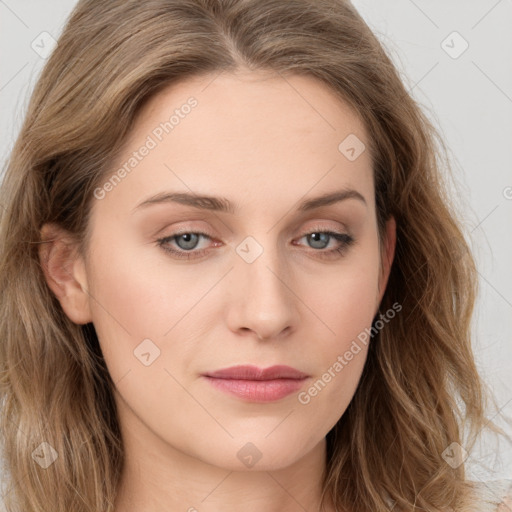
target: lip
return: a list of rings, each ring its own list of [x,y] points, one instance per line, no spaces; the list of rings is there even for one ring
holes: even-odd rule
[[[267,402],[279,400],[300,389],[309,375],[289,366],[283,365],[273,366],[263,369],[250,365],[240,365],[202,374],[215,388],[246,400],[260,402]]]
[[[286,379],[302,379],[309,376],[308,375],[292,367],[284,365],[277,365],[262,369],[252,365],[238,365],[207,373],[205,375],[210,377],[228,379],[251,380],[255,380],[259,381],[263,380]]]

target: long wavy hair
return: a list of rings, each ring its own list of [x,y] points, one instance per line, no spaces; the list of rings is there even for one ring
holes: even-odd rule
[[[164,87],[188,77],[234,71],[241,68],[311,76],[321,81],[358,112],[367,130],[373,167],[379,236],[383,240],[385,222],[392,214],[398,223],[396,252],[381,311],[398,302],[403,309],[371,342],[361,380],[349,407],[327,436],[327,455],[322,498],[352,512],[382,512],[390,509],[411,511],[472,510],[476,499],[463,464],[453,468],[442,455],[453,442],[470,451],[485,424],[490,391],[478,375],[472,350],[470,322],[477,292],[476,265],[461,226],[460,214],[449,198],[446,178],[450,171],[443,141],[418,104],[411,97],[385,49],[348,0],[81,0],[75,7],[32,93],[22,128],[7,163],[0,193],[0,358],[1,438],[6,472],[5,505],[9,512],[112,512],[125,457],[111,380],[92,324],[76,325],[67,317],[45,281],[38,253],[43,223],[54,222],[70,232],[86,255],[88,220],[95,188],[102,184],[142,105]],[[47,468],[36,462],[47,450],[59,456]]]

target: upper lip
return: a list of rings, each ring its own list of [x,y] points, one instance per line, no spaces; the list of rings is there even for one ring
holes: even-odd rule
[[[302,379],[308,377],[308,375],[292,367],[284,365],[276,365],[263,369],[250,365],[238,365],[206,373],[205,375],[214,378],[234,379],[245,380],[262,380],[285,379]]]

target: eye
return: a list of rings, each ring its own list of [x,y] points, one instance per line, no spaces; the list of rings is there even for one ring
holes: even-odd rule
[[[201,237],[208,239],[212,239],[207,233],[186,231],[174,234],[170,236],[163,238],[157,240],[158,245],[167,252],[178,258],[189,259],[202,256],[207,251],[203,249],[197,251],[193,251],[196,247]],[[173,248],[170,244],[170,242],[174,242],[178,247],[178,249]]]
[[[349,234],[325,230],[321,228],[315,228],[298,239],[306,238],[314,254],[322,258],[331,258],[344,254],[356,240]],[[201,238],[212,240],[211,235],[201,232],[183,231],[157,240],[157,243],[163,250],[177,258],[186,259],[199,258],[208,252],[208,248],[196,250]],[[333,239],[336,245],[332,248],[325,250]],[[172,242],[177,248],[173,247]]]
[[[301,237],[306,239],[308,243],[321,258],[329,258],[343,255],[355,241],[355,240],[352,236],[345,233],[341,233],[322,229],[323,228],[313,228],[313,230]],[[333,239],[336,246],[328,250],[324,250]]]

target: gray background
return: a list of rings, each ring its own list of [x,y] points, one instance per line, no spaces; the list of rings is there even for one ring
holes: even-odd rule
[[[450,150],[457,183],[454,193],[465,212],[465,227],[477,257],[481,289],[474,318],[474,346],[479,369],[496,394],[500,411],[512,419],[512,274],[510,270],[512,259],[512,121],[512,0],[506,0],[395,0],[354,0],[354,4],[385,46],[401,72],[405,83],[439,129]],[[74,1],[0,0],[0,166],[5,163],[20,126],[30,92],[45,61],[31,46],[44,31],[57,39],[67,16],[75,5]],[[494,438],[486,435],[468,460],[471,478],[477,479],[512,478],[512,447],[505,443],[497,444]],[[512,425],[499,421],[500,426],[511,431]],[[458,55],[465,46],[469,45],[465,52]]]

